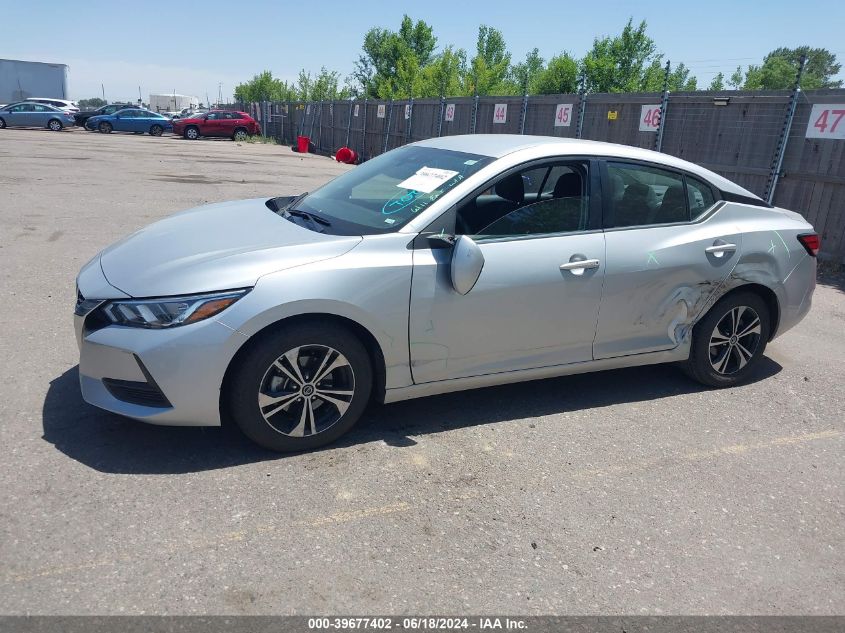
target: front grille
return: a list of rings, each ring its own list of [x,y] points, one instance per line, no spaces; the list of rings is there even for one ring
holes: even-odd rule
[[[167,408],[171,406],[167,399],[158,388],[146,382],[131,381],[107,378],[103,378],[102,381],[111,395],[117,399],[128,403],[150,407],[163,408]]]

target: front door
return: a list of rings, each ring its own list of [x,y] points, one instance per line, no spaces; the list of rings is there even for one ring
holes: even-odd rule
[[[607,253],[603,296],[594,346],[594,357],[598,359],[671,349],[677,346],[720,285],[730,274],[740,255],[742,237],[735,226],[720,221],[718,212],[714,213],[715,193],[710,186],[689,175],[634,163],[610,162],[603,172]]]
[[[414,383],[420,383],[592,360],[592,347],[604,276],[604,235],[591,224],[590,168],[588,161],[539,164],[507,175],[471,197],[457,210],[456,231],[472,236],[484,255],[484,266],[476,285],[464,296],[453,290],[449,276],[451,249],[415,249],[409,330],[411,365]]]

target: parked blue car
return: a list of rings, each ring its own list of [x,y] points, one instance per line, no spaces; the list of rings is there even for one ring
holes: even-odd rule
[[[102,133],[110,133],[114,131],[134,132],[139,134],[148,133],[153,136],[161,136],[163,132],[172,131],[172,125],[169,119],[157,113],[142,109],[131,108],[120,110],[112,114],[94,116],[87,120],[86,127],[93,130],[98,130]]]
[[[7,127],[45,127],[58,132],[65,127],[72,127],[75,123],[73,114],[45,104],[30,102],[18,102],[0,108],[0,129]]]

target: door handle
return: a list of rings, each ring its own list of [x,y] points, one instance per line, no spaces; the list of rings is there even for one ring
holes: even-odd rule
[[[560,270],[566,270],[570,271],[575,270],[592,269],[600,267],[600,260],[596,259],[585,259],[587,260],[572,261],[560,265]]]
[[[718,255],[729,252],[735,252],[737,249],[737,245],[729,243],[725,243],[721,244],[717,244],[706,248],[705,251],[708,254],[716,254]]]

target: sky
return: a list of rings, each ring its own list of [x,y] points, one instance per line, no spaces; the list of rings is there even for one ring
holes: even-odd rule
[[[757,63],[773,48],[803,45],[828,48],[845,62],[845,4],[837,0],[771,1],[723,0],[656,2],[605,0],[598,2],[546,2],[489,0],[485,2],[426,0],[422,2],[368,1],[275,2],[271,0],[128,3],[94,0],[77,3],[37,0],[0,0],[0,58],[68,64],[69,95],[74,99],[102,96],[103,87],[108,101],[137,100],[139,91],[146,102],[150,93],[181,93],[216,100],[219,90],[227,102],[235,86],[265,69],[282,79],[294,81],[301,67],[315,73],[323,66],[349,76],[367,30],[375,26],[397,30],[404,13],[433,25],[439,48],[449,44],[474,52],[479,23],[501,29],[515,62],[536,46],[546,59],[565,50],[580,58],[590,47],[595,37],[619,34],[629,17],[648,22],[648,31],[667,60],[685,63],[699,79],[699,87],[705,87],[720,70],[728,77],[738,65]]]

